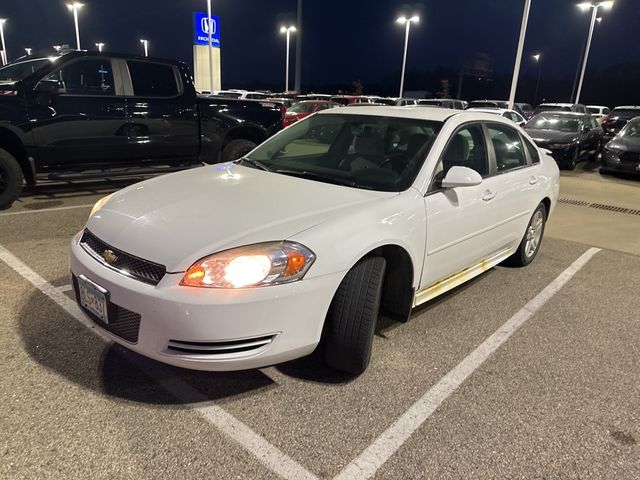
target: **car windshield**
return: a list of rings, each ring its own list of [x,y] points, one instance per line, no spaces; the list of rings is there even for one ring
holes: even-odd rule
[[[52,57],[50,58],[36,58],[10,64],[4,67],[0,68],[0,82],[13,82],[22,80],[38,70],[54,61],[57,57]]]
[[[587,107],[588,111],[593,114],[600,114],[601,112],[601,108],[597,107]]]
[[[640,121],[636,120],[628,123],[621,131],[619,134],[620,137],[631,138],[640,138]]]
[[[442,122],[380,116],[345,114],[319,114],[294,124],[256,148],[247,158],[247,162],[275,172],[323,182],[379,191],[403,191],[410,187],[422,166],[428,152],[442,126]]]
[[[620,116],[628,118],[632,118],[636,116],[640,116],[640,108],[636,109],[620,109],[616,108],[611,112],[611,116]]]
[[[580,118],[559,114],[538,114],[531,119],[526,125],[526,128],[530,129],[551,130],[565,132],[578,132],[580,127]]]
[[[287,110],[288,112],[297,113],[312,113],[314,108],[316,104],[313,100],[308,102],[299,102],[293,105]]]
[[[567,106],[553,105],[544,106],[546,105],[542,105],[536,108],[536,112],[549,111],[571,111],[571,107]]]

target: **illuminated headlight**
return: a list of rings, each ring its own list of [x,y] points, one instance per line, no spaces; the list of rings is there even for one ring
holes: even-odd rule
[[[293,282],[302,279],[315,259],[315,254],[304,246],[296,243],[283,241],[257,244],[233,249],[211,255],[200,260],[190,267],[182,278],[180,284],[184,286],[216,288],[230,288],[259,287]]]
[[[549,148],[558,150],[562,149],[566,149],[570,148],[573,144],[569,143],[551,143],[553,144],[549,144]]]
[[[101,209],[109,200],[114,194],[115,193],[113,193],[109,195],[104,197],[97,201],[95,205],[93,207],[89,216],[89,218],[91,217]]]

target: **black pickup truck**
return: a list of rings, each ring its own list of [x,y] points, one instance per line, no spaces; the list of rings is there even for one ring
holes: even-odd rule
[[[276,102],[231,99],[197,94],[188,68],[185,63],[145,57],[95,52],[74,51],[49,57],[27,57],[0,69],[0,209],[8,208],[19,195],[24,185],[33,186],[40,180],[73,180],[87,178],[109,178],[120,175],[143,174],[148,171],[172,171],[191,167],[197,164],[235,160],[282,128],[284,107]]]

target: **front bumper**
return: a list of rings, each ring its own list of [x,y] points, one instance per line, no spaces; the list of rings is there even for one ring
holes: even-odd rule
[[[140,316],[137,336],[127,335],[128,340],[117,334],[118,330],[106,326],[80,307],[112,340],[136,352],[164,363],[191,369],[217,371],[252,369],[280,363],[307,355],[315,349],[320,339],[325,318],[332,298],[343,276],[342,272],[277,286],[238,290],[195,288],[178,286],[183,274],[166,274],[157,286],[149,285],[106,268],[87,253],[79,244],[80,233],[71,241],[70,268],[74,280],[81,275],[107,290],[112,306]]]
[[[632,174],[640,174],[640,159],[636,160],[630,160],[622,159],[618,156],[605,149],[602,156],[601,163],[601,170],[606,171],[614,171]]]

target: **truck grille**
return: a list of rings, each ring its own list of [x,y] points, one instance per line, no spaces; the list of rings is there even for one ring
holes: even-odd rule
[[[92,234],[88,229],[85,229],[80,244],[92,257],[105,266],[124,275],[152,285],[157,285],[166,273],[166,267],[134,256],[121,251],[105,243]]]

